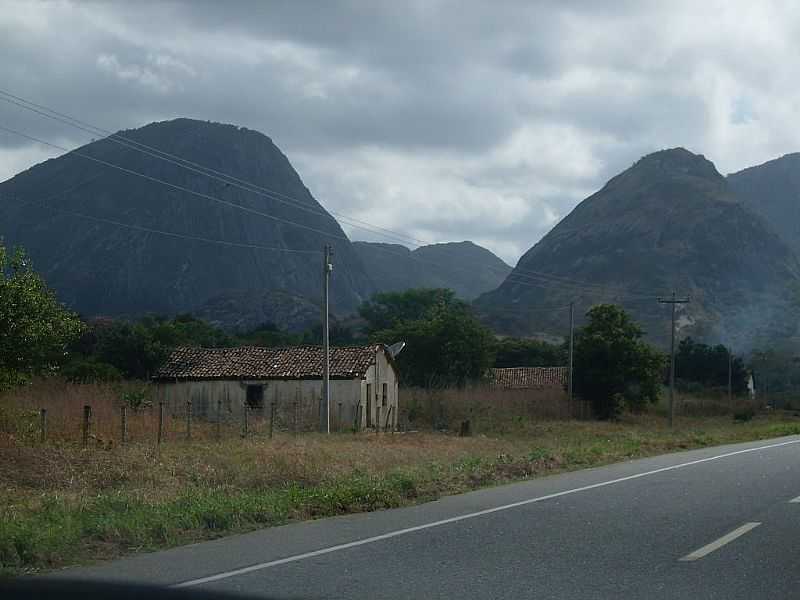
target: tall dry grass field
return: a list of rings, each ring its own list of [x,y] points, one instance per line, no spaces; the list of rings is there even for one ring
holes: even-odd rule
[[[410,428],[444,430],[457,430],[461,421],[469,420],[474,431],[503,433],[521,424],[531,422],[590,418],[591,412],[587,402],[576,400],[570,402],[566,393],[560,388],[555,387],[538,389],[505,389],[487,385],[475,385],[459,388],[401,388],[399,397],[402,421]]]

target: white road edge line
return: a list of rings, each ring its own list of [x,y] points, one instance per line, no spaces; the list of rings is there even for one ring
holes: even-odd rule
[[[762,524],[759,522],[750,522],[743,525],[718,539],[679,559],[681,561],[686,562],[695,561],[704,557]]]
[[[800,496],[797,497],[789,501],[789,503],[800,503]]]
[[[175,584],[169,587],[178,588],[191,587],[277,566],[377,542],[428,529],[479,517],[564,496],[591,490],[657,474],[742,454],[780,447],[800,443],[799,439],[740,450],[678,464],[619,478],[566,490],[474,512],[382,534],[283,558],[257,564]]]

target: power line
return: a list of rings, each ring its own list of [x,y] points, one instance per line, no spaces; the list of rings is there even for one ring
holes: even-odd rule
[[[82,130],[92,135],[102,135],[107,139],[127,148],[134,150],[157,159],[165,161],[195,173],[270,199],[319,216],[329,216],[325,209],[319,210],[306,202],[276,191],[238,178],[142,143],[132,139],[88,123],[25,99],[0,89],[0,100]],[[421,242],[393,231],[334,211],[328,210],[351,226],[375,234],[393,237],[397,241],[405,243],[409,240]]]
[[[65,147],[7,127],[0,125],[0,129],[19,136],[63,151],[131,175],[137,176],[156,183],[234,208],[240,209],[273,220],[305,229],[336,239],[349,241],[348,237],[338,235],[305,225],[248,207],[228,201],[175,184],[98,158],[76,150],[70,151]],[[559,288],[563,291],[572,293],[599,294],[619,298],[619,292],[610,290],[597,284],[591,284],[584,282],[574,282],[548,274],[535,274],[518,270],[511,273],[506,277],[521,277],[526,281],[516,281],[517,284],[548,289]],[[379,250],[402,257],[409,258],[418,262],[447,269],[452,267],[446,267],[435,262],[400,254],[387,248],[376,246]],[[121,224],[117,222],[112,224]]]
[[[349,241],[346,236],[342,236],[285,219],[245,206],[200,192],[142,173],[121,166],[89,155],[75,150],[71,151],[61,146],[1,125],[0,130],[5,131],[60,150],[123,172],[140,177],[153,182],[209,200],[216,202],[273,220],[305,229],[331,238]]]
[[[194,241],[217,244],[225,246],[292,253],[321,255],[322,251],[273,247],[263,245],[232,241],[216,238],[211,238],[158,229],[124,222],[70,210],[48,204],[52,200],[76,190],[100,178],[104,174],[100,174],[43,199],[26,200],[20,206],[38,204],[46,208],[66,215],[138,231]]]
[[[134,140],[102,128],[0,89],[0,99],[22,108],[75,127],[94,135],[104,134],[112,141],[155,158],[166,161],[196,173],[271,199],[317,215],[327,216],[324,210],[320,211],[295,198],[246,181]],[[584,282],[557,275],[531,270],[517,269],[513,275],[537,281],[541,279],[567,284],[584,289],[590,288],[601,290],[609,295],[618,295],[618,291],[608,292],[608,286],[588,282]],[[418,244],[432,244],[432,242],[411,238],[395,231],[352,218],[334,211],[329,212],[345,220],[350,220],[362,225],[346,224],[381,235],[379,230],[398,241],[410,240]],[[505,270],[487,265],[486,268],[505,274]]]

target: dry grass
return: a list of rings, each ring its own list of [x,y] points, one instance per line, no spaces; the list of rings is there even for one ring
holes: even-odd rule
[[[400,390],[401,420],[411,428],[442,430],[457,430],[461,421],[470,420],[473,431],[503,433],[511,430],[523,422],[580,419],[590,418],[590,408],[587,403],[575,400],[570,402],[565,392],[560,388],[555,387],[539,389],[504,389],[486,385],[477,385],[460,388],[431,389],[409,388]]]
[[[158,448],[145,436],[127,446],[105,445],[82,449],[73,436],[53,437],[46,445],[15,433],[0,444],[0,572],[17,573],[169,546],[299,519],[392,507],[504,482],[683,449],[800,433],[800,420],[791,413],[775,412],[756,417],[753,421],[735,424],[730,417],[678,417],[675,430],[670,432],[662,415],[629,416],[615,423],[568,419],[548,410],[562,402],[556,398],[548,409],[543,403],[530,407],[530,396],[513,399],[481,398],[476,390],[459,392],[415,393],[414,400],[405,400],[423,419],[444,413],[450,423],[470,416],[477,421],[478,435],[466,438],[437,432],[337,434],[327,437],[316,434],[294,436],[281,432],[271,441],[262,432],[245,439],[232,434],[217,442],[209,431],[188,442],[178,435]],[[48,394],[26,397],[27,405],[14,404],[15,410],[26,411],[47,399],[50,408],[65,407],[64,423],[74,419],[72,405],[82,406],[86,397],[72,390],[62,395]],[[113,408],[113,392],[91,387],[94,401],[102,397]]]

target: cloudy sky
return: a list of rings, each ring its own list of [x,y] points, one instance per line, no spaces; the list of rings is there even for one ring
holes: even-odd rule
[[[366,1],[355,2],[19,3],[0,0],[0,88],[112,131],[181,116],[239,124],[268,134],[287,155],[317,199],[329,209],[430,242],[473,239],[512,263],[576,204],[642,155],[666,147],[683,146],[709,157],[724,174],[800,149],[800,10],[796,2],[514,2]],[[0,123],[70,148],[87,143],[89,135],[0,101]],[[0,131],[0,181],[58,152]],[[345,227],[353,239],[380,239],[373,235]]]

